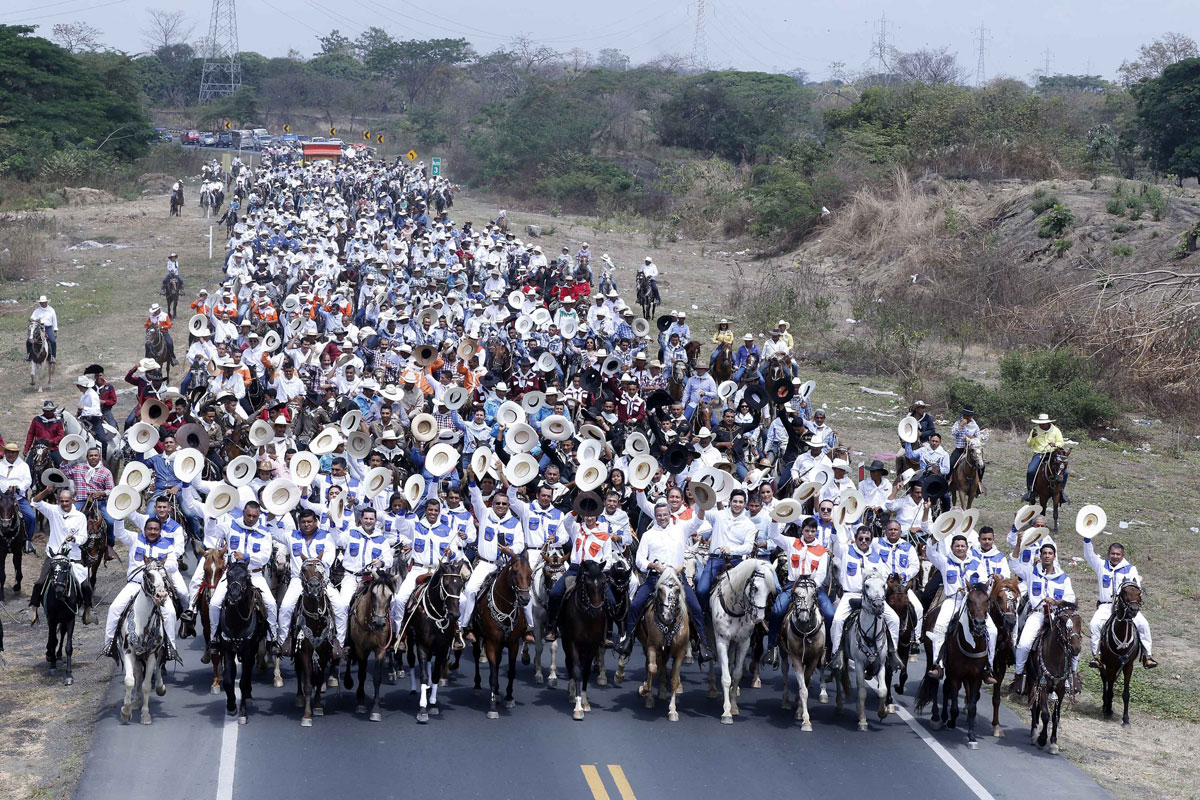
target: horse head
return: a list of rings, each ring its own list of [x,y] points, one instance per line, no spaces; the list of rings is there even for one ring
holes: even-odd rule
[[[614,587],[622,588],[628,588],[632,574],[632,569],[629,561],[620,555],[614,555],[608,570],[608,576]]]
[[[969,626],[972,636],[979,638],[986,637],[987,631],[986,625],[989,612],[989,593],[987,587],[980,583],[975,583],[970,586],[967,595],[965,605]]]
[[[69,592],[73,581],[73,576],[67,546],[64,546],[60,551],[50,553],[51,562],[46,582],[46,586],[53,586],[60,597],[66,596]]]
[[[451,565],[451,568],[442,568],[440,585],[446,613],[453,618],[459,616],[462,593],[466,583],[466,579],[462,574],[461,570]]]
[[[19,513],[16,487],[12,486],[8,489],[0,492],[0,539],[10,540],[14,539],[16,533],[21,532],[21,526],[17,524],[20,519]]]
[[[316,559],[308,559],[301,564],[300,577],[303,595],[308,598],[317,599],[324,595],[328,582],[327,569],[325,563]]]
[[[989,605],[1006,631],[1010,632],[1016,627],[1020,595],[1018,578],[1002,578],[994,572],[990,578],[990,587]]]
[[[664,567],[660,573],[655,589],[655,605],[660,611],[660,617],[665,620],[674,620],[682,603],[683,587],[679,574],[672,568]]]
[[[1113,616],[1125,621],[1132,620],[1141,610],[1143,599],[1143,590],[1137,582],[1130,580],[1126,580],[1120,586],[1114,596],[1114,612]]]
[[[142,593],[152,600],[155,606],[160,606],[168,599],[168,592],[165,568],[161,562],[146,555],[143,562],[141,588]]]
[[[244,602],[248,595],[250,588],[249,568],[247,561],[236,559],[230,559],[225,569],[226,593],[226,599],[231,605],[236,607]]]
[[[902,576],[896,573],[892,573],[887,578],[885,598],[888,605],[894,609],[903,621],[906,616],[909,605],[909,600],[908,596],[909,586]]]
[[[756,624],[765,620],[767,609],[773,597],[781,590],[774,572],[769,564],[753,559],[747,560],[755,566],[753,573],[748,583],[747,592],[750,602],[752,618]]]
[[[527,554],[523,551],[507,565],[509,586],[516,599],[517,604],[521,607],[527,605],[530,599],[533,585],[532,570]]]
[[[1069,462],[1069,457],[1071,452],[1071,448],[1057,448],[1051,453],[1049,471],[1053,479],[1057,483],[1061,483],[1065,480]]]
[[[817,607],[818,588],[811,575],[801,575],[794,583],[791,590],[792,599],[791,610],[802,626],[807,626],[814,617]]]
[[[601,564],[594,561],[586,561],[582,563],[576,589],[577,595],[593,608],[601,608],[604,604],[607,585],[607,579]]]
[[[971,465],[978,471],[982,470],[984,466],[984,455],[982,439],[977,436],[975,437],[967,437],[965,441],[967,448],[968,457]]]
[[[1073,656],[1077,656],[1082,650],[1082,625],[1081,618],[1075,603],[1064,602],[1056,606],[1052,606],[1050,612],[1050,623],[1056,639],[1062,644],[1063,648]]]
[[[878,571],[871,571],[864,577],[862,591],[862,607],[877,616],[882,614],[886,599],[886,577]]]
[[[392,598],[396,592],[395,578],[385,570],[377,568],[370,573],[370,605],[371,625],[374,630],[385,630],[388,623]]]

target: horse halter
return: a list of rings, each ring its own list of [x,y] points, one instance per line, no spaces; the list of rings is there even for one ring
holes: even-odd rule
[[[1124,621],[1130,621],[1140,613],[1145,594],[1145,590],[1137,583],[1131,580],[1124,580],[1113,595],[1113,616]],[[1125,591],[1128,586],[1137,589],[1138,600],[1134,601],[1125,598]]]
[[[161,607],[167,598],[166,575],[165,569],[159,561],[151,561],[145,563],[141,569],[143,571],[141,584],[143,593],[150,597],[156,607]],[[156,586],[155,575],[159,576],[161,587]]]

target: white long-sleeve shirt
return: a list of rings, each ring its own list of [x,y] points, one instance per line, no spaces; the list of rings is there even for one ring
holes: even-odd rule
[[[1068,602],[1075,602],[1076,598],[1070,577],[1055,564],[1050,572],[1044,571],[1040,563],[1029,564],[1010,557],[1009,564],[1012,571],[1022,579],[1022,585],[1028,598],[1031,613],[1038,611],[1047,598]]]
[[[581,564],[585,561],[593,561],[606,566],[612,561],[612,534],[608,525],[600,521],[595,528],[587,528],[572,515],[567,515],[564,528],[572,543],[570,560],[572,564]]]
[[[782,525],[772,522],[767,527],[767,536],[783,550],[787,559],[788,573],[788,580],[793,582],[803,575],[809,575],[818,586],[823,585],[827,576],[830,553],[820,542],[807,543],[800,537],[786,537],[780,532]]]
[[[501,518],[493,510],[484,504],[482,494],[477,486],[472,483],[469,488],[473,508],[478,524],[477,550],[480,558],[486,561],[495,562],[500,557],[500,545],[508,547],[517,555],[526,548],[526,537],[524,525],[518,517],[510,510]]]
[[[705,512],[705,520],[711,524],[712,530],[709,539],[709,553],[714,554],[725,547],[731,556],[747,556],[752,553],[757,536],[758,530],[752,517],[745,511],[735,515],[731,509],[716,509]]]
[[[515,487],[510,486],[507,493],[512,511],[524,524],[526,532],[526,547],[540,549],[547,545],[554,547],[566,547],[571,541],[565,525],[567,517],[562,511],[552,505],[548,508],[543,507],[539,500],[527,504],[518,498]]]
[[[0,491],[5,491],[12,487],[16,487],[20,495],[25,495],[29,489],[32,481],[30,469],[24,459],[18,457],[15,461],[10,463],[6,458],[0,458]]]
[[[50,306],[43,307],[39,305],[33,311],[30,316],[30,321],[42,323],[41,324],[46,328],[57,334],[59,329],[56,311]]]
[[[87,542],[87,518],[73,506],[69,512],[64,513],[58,505],[39,500],[31,505],[47,519],[49,527],[49,533],[45,551],[47,555],[62,550],[65,545],[69,547],[68,558],[74,561],[80,560],[80,546]]]
[[[341,536],[341,545],[344,549],[342,560],[343,566],[347,573],[358,574],[362,573],[367,565],[374,561],[379,561],[385,570],[391,566],[393,558],[393,550],[387,534],[378,527],[369,533],[358,527],[352,527]]]
[[[1085,560],[1097,575],[1098,581],[1098,602],[1103,603],[1112,603],[1114,591],[1120,588],[1121,584],[1129,580],[1141,586],[1141,579],[1136,567],[1123,558],[1115,567],[1105,558],[1100,557],[1095,551],[1091,539],[1084,539],[1083,551]]]
[[[664,528],[655,523],[642,534],[635,560],[638,569],[644,572],[648,570],[650,564],[656,561],[677,571],[682,570],[684,565],[686,541],[700,528],[701,521],[696,515],[689,520],[682,522],[671,522]]]

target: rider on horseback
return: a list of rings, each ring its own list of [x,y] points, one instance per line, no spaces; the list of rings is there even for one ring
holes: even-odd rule
[[[1114,542],[1109,546],[1106,560],[1096,555],[1091,538],[1085,538],[1083,549],[1085,560],[1098,577],[1098,597],[1097,608],[1090,622],[1090,641],[1093,656],[1089,666],[1100,670],[1099,652],[1101,635],[1104,625],[1112,615],[1114,597],[1124,583],[1130,582],[1141,586],[1141,579],[1137,568],[1125,559],[1125,550],[1122,544]],[[1143,613],[1139,610],[1132,620],[1137,629],[1143,651],[1143,663],[1148,670],[1157,667],[1157,662],[1151,657],[1152,639],[1148,622]]]
[[[412,521],[411,542],[403,542],[411,560],[411,566],[392,601],[392,626],[398,636],[399,648],[403,651],[406,647],[399,635],[402,631],[405,612],[408,601],[416,589],[418,580],[423,576],[431,575],[444,563],[452,563],[461,558],[460,539],[440,515],[440,503],[435,497],[425,501],[423,517]],[[455,647],[462,648],[462,626],[456,626]]]
[[[645,256],[644,263],[639,269],[639,273],[644,275],[650,286],[655,304],[661,303],[661,299],[657,283],[657,279],[659,272],[658,267],[654,263],[651,256]]]
[[[180,293],[182,293],[184,285],[179,269],[178,256],[176,253],[171,253],[168,257],[166,265],[166,273],[162,280],[161,293],[165,296],[167,293],[167,283],[173,275],[178,280]]]
[[[557,640],[557,622],[560,608],[567,588],[566,584],[568,576],[578,579],[584,562],[596,562],[606,569],[612,561],[612,535],[607,525],[600,523],[597,514],[585,514],[580,522],[573,511],[565,520],[566,530],[573,544],[568,568],[555,582],[548,594],[548,610],[543,639],[551,642]],[[614,608],[616,603],[611,584],[606,584],[605,597],[608,608]],[[624,636],[624,620],[619,618],[616,622],[619,636]]]
[[[286,655],[292,652],[291,622],[303,588],[301,578],[303,565],[310,560],[322,561],[328,569],[332,567],[336,554],[336,535],[327,529],[319,529],[316,512],[306,508],[299,512],[299,528],[286,534],[281,534],[276,537],[287,546],[291,555],[291,580],[279,606],[276,633],[286,636],[281,649]],[[347,631],[347,609],[332,585],[327,585],[325,594],[333,613],[336,635],[331,643],[334,660],[340,658]]]
[[[30,315],[30,321],[41,324],[49,347],[49,363],[56,363],[58,323],[56,312],[49,302],[46,295],[41,295],[38,300],[38,305]],[[31,353],[31,342],[27,340],[26,345],[26,361],[30,361]]]
[[[171,319],[167,312],[158,304],[154,302],[149,310],[149,315],[143,327],[148,331],[152,325],[157,325],[166,343],[166,351],[170,366],[176,364],[174,345],[170,332],[171,324]]]
[[[957,533],[952,539],[947,553],[943,542],[928,548],[927,553],[929,559],[942,575],[944,596],[934,627],[928,635],[932,645],[932,666],[928,673],[929,677],[938,679],[942,677],[941,657],[944,642],[953,619],[960,612],[971,585],[987,582],[987,569],[969,550],[967,537]],[[987,661],[984,668],[984,683],[995,685],[996,679],[991,675],[990,666],[994,661],[997,638],[997,629],[989,614],[986,620],[987,632]]]
[[[833,539],[833,550],[837,563],[843,592],[836,608],[830,631],[831,635],[830,661],[836,664],[841,648],[843,628],[853,609],[851,601],[861,601],[864,580],[867,574],[872,571],[883,574],[887,567],[872,547],[873,537],[870,529],[860,525],[855,532],[853,542],[847,542],[846,537],[840,534]],[[888,649],[894,668],[899,668],[899,663],[894,649],[899,639],[900,622],[897,613],[887,604],[883,609],[883,615],[889,636]]]
[[[1055,420],[1043,413],[1030,420],[1035,426],[1030,432],[1026,444],[1035,452],[1027,468],[1026,481],[1027,491],[1023,498],[1025,503],[1033,502],[1033,484],[1039,469],[1049,454],[1065,446],[1065,440],[1059,428],[1053,424]],[[1067,475],[1064,469],[1060,493],[1061,503],[1068,503],[1065,491]]]
[[[1021,580],[1029,602],[1029,614],[1019,636],[1015,657],[1015,676],[1008,690],[1013,694],[1021,694],[1024,690],[1024,670],[1032,648],[1046,619],[1044,606],[1075,602],[1075,595],[1070,577],[1062,570],[1057,561],[1056,545],[1047,538],[1040,547],[1037,564],[1022,562],[1020,555],[1024,542],[1018,541],[1010,556],[1009,563],[1012,570]],[[1078,691],[1077,655],[1071,661],[1074,691]],[[1031,535],[1028,530],[1021,540]]]
[[[79,586],[83,602],[83,613],[84,625],[92,622],[91,614],[93,605],[92,587],[87,578],[87,571],[82,562],[81,547],[86,544],[88,536],[87,518],[75,508],[72,490],[63,487],[47,486],[34,496],[32,506],[48,520],[49,532],[45,552],[47,557],[43,563],[41,573],[31,592],[29,604],[34,610],[33,620],[37,622],[37,614],[42,604],[44,586],[54,555],[69,549],[68,557],[72,563],[72,573]],[[44,500],[53,492],[57,501],[57,506]]]
[[[112,602],[106,620],[105,641],[102,651],[103,655],[113,655],[116,632],[122,615],[141,592],[143,567],[147,561],[160,561],[182,603],[186,601],[186,588],[178,578],[177,555],[174,540],[163,537],[161,523],[157,517],[146,519],[143,532],[129,532],[123,524],[116,527],[116,537],[128,547],[127,583]],[[175,605],[169,601],[161,604],[163,627],[169,643],[168,658],[177,658],[176,639],[176,616]]]
[[[276,626],[278,609],[274,596],[262,571],[272,557],[272,538],[259,526],[260,506],[256,501],[250,501],[243,507],[241,520],[232,519],[222,526],[223,538],[219,545],[227,549],[227,559],[246,561],[249,568],[251,584],[259,593],[266,612],[270,635],[267,644],[268,651],[275,655],[279,653]],[[209,615],[213,641],[210,647],[210,657],[215,655],[216,646],[220,636],[219,618],[226,591],[226,578],[223,573],[209,601]]]

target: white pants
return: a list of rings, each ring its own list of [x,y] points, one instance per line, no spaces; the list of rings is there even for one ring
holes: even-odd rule
[[[831,626],[832,647],[830,652],[835,654],[840,646],[845,622],[852,610],[850,604],[850,599],[861,599],[861,593],[855,592],[847,592],[842,595],[836,607]],[[899,640],[899,631],[900,621],[896,612],[889,606],[885,604],[883,610],[884,621],[891,637],[891,645],[893,648]]]
[[[409,599],[417,588],[417,579],[422,576],[432,574],[437,567],[414,564],[409,570],[393,598],[392,609],[393,628],[398,635],[401,630],[405,611]]]
[[[278,609],[278,622],[276,628],[277,634],[285,637],[290,631],[291,622],[298,602],[302,593],[302,585],[299,577],[293,577],[290,582]],[[339,644],[345,641],[347,624],[347,608],[342,602],[341,597],[332,585],[326,585],[326,595],[332,607],[335,624],[335,630]]]
[[[106,644],[115,637],[119,621],[122,614],[136,599],[141,590],[141,581],[129,581],[112,601],[106,620],[105,635]],[[169,599],[161,605],[161,611],[166,634],[173,648],[176,648],[176,617],[173,603]],[[176,572],[171,574],[182,586],[182,581]]]
[[[261,571],[250,572],[251,585],[261,593],[267,616],[270,635],[273,640],[278,639],[276,625],[278,613],[277,605],[264,576]],[[223,575],[214,589],[210,602],[209,612],[210,628],[213,632],[217,630],[221,608],[226,594],[226,581]]]
[[[1093,656],[1098,655],[1102,628],[1111,616],[1112,612],[1112,603],[1104,603],[1097,608],[1090,624],[1091,649]],[[1148,622],[1141,611],[1134,617],[1133,622],[1138,631],[1146,657],[1150,657],[1152,652],[1152,643],[1151,634]]]
[[[924,612],[923,606],[919,598],[911,588],[908,592],[909,603],[913,611],[915,619],[913,631],[914,631],[913,638],[915,640],[919,637],[923,626]]]
[[[1015,656],[1015,675],[1022,675],[1034,642],[1045,618],[1041,608],[1031,611],[1019,636]],[[1076,671],[1078,667],[1078,656],[1072,659],[1072,671]]]
[[[938,664],[948,629],[955,615],[961,608],[961,604],[948,599],[941,606],[933,628],[929,633],[928,636],[933,645],[933,663]],[[997,629],[989,614],[986,619],[987,655],[989,666],[994,663],[996,645],[997,641]]]
[[[459,618],[460,626],[464,631],[468,628],[475,603],[476,596],[487,577],[497,570],[496,564],[482,560],[475,565],[463,591],[460,606],[460,614]]]

